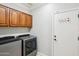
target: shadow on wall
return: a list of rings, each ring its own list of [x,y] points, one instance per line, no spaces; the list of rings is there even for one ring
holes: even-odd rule
[[[14,28],[2,27],[0,27],[0,35],[9,34],[21,33],[25,33],[30,32],[30,29],[28,28],[16,28],[18,27]]]

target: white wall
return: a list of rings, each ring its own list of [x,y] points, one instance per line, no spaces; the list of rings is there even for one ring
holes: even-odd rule
[[[54,16],[54,12],[57,10],[65,10],[79,7],[79,4],[66,4],[62,3],[64,4],[48,4],[39,8],[32,10],[33,20],[33,27],[31,31],[31,33],[33,33],[37,35],[38,41],[38,51],[47,55],[52,55],[53,51],[53,37],[52,39],[53,35],[52,37],[53,31],[53,24]]]
[[[50,53],[52,48],[51,45],[51,40],[52,42],[51,37],[51,20],[52,18],[50,12],[52,12],[52,9],[51,8],[53,7],[49,6],[45,6],[40,8],[39,8],[35,10],[34,9],[32,13],[33,17],[33,27],[31,31],[33,33],[37,35],[38,41],[37,39],[38,43],[37,41],[38,45],[38,51],[47,55],[51,55],[51,53]]]
[[[0,35],[8,34],[21,33],[26,33],[30,31],[30,28],[29,30],[26,26],[26,28],[22,27],[24,28],[20,27],[0,27]],[[19,3],[0,3],[1,4],[11,8],[13,8],[20,11],[30,14],[29,9],[28,7],[24,8],[26,7],[23,7],[23,5]]]
[[[17,27],[19,28],[15,27],[16,28],[8,27],[0,27],[0,35],[12,34],[16,34],[19,33],[17,34],[21,33],[25,33],[30,32],[30,29],[26,28],[21,28]]]

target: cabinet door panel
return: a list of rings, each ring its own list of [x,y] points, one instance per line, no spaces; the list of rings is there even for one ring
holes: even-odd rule
[[[26,20],[26,14],[24,13],[20,13],[20,26],[26,26],[26,22],[27,18]]]
[[[15,10],[12,10],[11,8],[10,13],[10,26],[19,26],[19,12]]]
[[[30,15],[25,16],[27,17],[27,23],[26,24],[28,28],[31,28],[32,26],[32,16]]]
[[[9,9],[5,7],[1,6],[0,7],[0,26],[8,26],[9,13]]]
[[[3,8],[0,8],[0,24],[5,24],[6,12],[7,11]]]

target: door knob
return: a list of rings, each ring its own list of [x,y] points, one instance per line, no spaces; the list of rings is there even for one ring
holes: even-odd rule
[[[56,35],[54,35],[54,39],[56,42]]]
[[[79,41],[79,36],[78,39]]]
[[[53,36],[56,38],[56,35]]]
[[[55,41],[57,40],[55,39],[54,39]]]

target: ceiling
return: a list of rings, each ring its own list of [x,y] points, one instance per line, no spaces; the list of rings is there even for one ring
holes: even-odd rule
[[[20,3],[23,5],[26,7],[27,7],[31,10],[38,8],[46,4],[47,3]]]
[[[25,10],[31,11],[37,8],[41,7],[46,4],[48,3],[0,3],[1,4],[12,8],[16,8],[16,6],[18,11],[18,8],[27,9]]]

